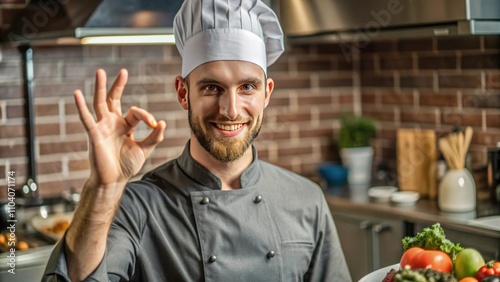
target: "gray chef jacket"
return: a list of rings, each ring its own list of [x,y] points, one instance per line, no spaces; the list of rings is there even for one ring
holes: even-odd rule
[[[347,282],[351,280],[332,217],[320,187],[308,179],[258,159],[256,150],[252,147],[254,160],[241,177],[241,189],[226,191],[221,190],[221,181],[191,157],[188,143],[181,156],[149,172],[139,181],[129,183],[126,188],[118,211],[110,229],[105,255],[101,263],[86,281],[270,281],[332,281]],[[56,246],[49,261],[42,281],[69,281],[65,259],[64,238]]]

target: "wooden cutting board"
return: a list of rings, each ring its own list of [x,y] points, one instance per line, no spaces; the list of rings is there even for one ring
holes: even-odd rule
[[[398,181],[398,186],[401,191],[414,191],[419,193],[422,197],[426,197],[430,199],[436,199],[437,192],[436,161],[437,157],[436,138],[435,130],[405,129],[398,129],[397,136],[397,159]]]

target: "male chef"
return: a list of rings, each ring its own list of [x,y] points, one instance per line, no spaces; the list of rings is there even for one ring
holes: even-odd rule
[[[276,61],[284,49],[282,30],[274,12],[259,0],[186,0],[174,20],[176,44],[182,58],[182,74],[175,79],[175,86],[179,103],[187,111],[191,132],[183,153],[178,157],[145,174],[140,181],[128,182],[140,169],[157,144],[162,141],[166,122],[157,120],[146,110],[134,107],[122,116],[120,97],[127,81],[127,71],[122,69],[108,92],[106,88],[106,75],[102,69],[97,71],[93,106],[95,117],[90,112],[80,90],[75,91],[75,99],[82,122],[89,136],[90,175],[83,188],[80,203],[65,235],[55,248],[46,269],[43,281],[284,281],[351,281],[332,217],[320,187],[308,179],[260,160],[252,142],[258,136],[263,120],[263,113],[268,104],[275,85],[267,75],[267,67]],[[134,128],[142,121],[152,129],[150,135],[140,142],[133,137]]]

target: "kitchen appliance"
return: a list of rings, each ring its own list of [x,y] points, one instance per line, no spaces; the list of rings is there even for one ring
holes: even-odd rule
[[[490,190],[491,198],[492,200],[500,203],[500,141],[496,148],[492,148],[488,150],[487,169],[487,176],[488,186]]]
[[[317,40],[342,41],[360,41],[364,44],[376,39],[429,36],[500,34],[500,1],[496,0],[369,0],[274,0],[278,2],[277,9],[284,30],[290,39]]]
[[[114,41],[130,39],[134,36],[138,41],[142,35],[145,43],[153,43],[157,40],[173,40],[173,19],[184,0],[95,0],[79,1],[57,0],[31,0],[24,9],[19,12],[2,38],[1,42],[6,42],[16,45],[23,45],[36,43],[41,44],[79,44],[87,41],[104,39],[104,36],[112,36]]]

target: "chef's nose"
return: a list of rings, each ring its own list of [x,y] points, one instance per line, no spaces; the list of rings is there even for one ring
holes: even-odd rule
[[[220,114],[225,116],[230,119],[236,119],[236,118],[239,114],[238,96],[235,90],[228,90],[223,93],[220,97],[219,104],[219,110]]]

